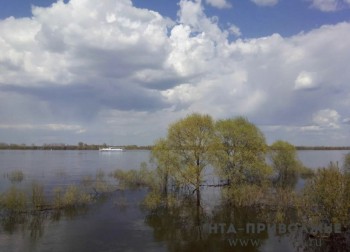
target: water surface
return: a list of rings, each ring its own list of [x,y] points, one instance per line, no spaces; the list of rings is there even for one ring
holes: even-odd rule
[[[196,227],[197,222],[205,223],[207,219],[215,219],[219,222],[232,222],[238,226],[261,221],[253,210],[236,209],[232,218],[232,208],[226,206],[218,205],[220,194],[219,189],[203,189],[204,198],[202,204],[206,214],[197,215],[192,203],[187,206],[153,212],[146,211],[140,207],[140,203],[147,194],[147,190],[133,190],[117,191],[105,198],[101,198],[94,204],[85,208],[52,214],[41,213],[34,216],[28,216],[22,220],[3,220],[0,226],[0,251],[283,251],[295,251],[294,240],[286,236],[279,237],[269,234],[252,236],[260,243],[256,246],[240,246],[232,247],[228,240],[235,237],[216,235],[209,235]],[[57,186],[63,186],[80,183],[82,177],[87,176],[93,177],[102,170],[106,177],[117,168],[127,170],[140,168],[140,163],[149,161],[149,151],[131,151],[108,153],[103,153],[96,151],[62,151],[18,150],[14,151],[6,150],[0,150],[0,192],[5,190],[12,185],[5,175],[14,170],[23,170],[25,177],[24,181],[15,185],[22,188],[28,188],[34,180],[44,185],[47,191]],[[330,162],[338,162],[341,167],[343,156],[349,151],[299,151],[298,155],[300,159],[306,166],[314,168],[325,166]],[[238,238],[248,238],[243,235]]]

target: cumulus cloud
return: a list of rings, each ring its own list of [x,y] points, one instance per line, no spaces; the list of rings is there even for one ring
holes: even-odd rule
[[[279,0],[250,0],[253,2],[257,5],[262,6],[273,6],[277,4],[278,4]]]
[[[214,7],[221,9],[225,8],[229,8],[233,6],[226,0],[206,0],[206,3]]]
[[[302,71],[297,77],[295,81],[295,86],[293,87],[297,90],[310,89],[312,89],[318,86],[315,79],[317,74],[304,71]]]
[[[339,120],[340,116],[336,110],[328,109],[322,109],[324,110],[320,110],[313,114],[313,122],[317,125],[329,128],[339,128]]]
[[[326,12],[331,12],[336,11],[343,8],[348,7],[349,7],[350,3],[350,1],[348,0],[308,0],[311,1],[311,7]]]
[[[231,24],[233,25],[230,25],[228,30],[229,30],[230,33],[237,37],[240,37],[242,34],[239,27],[235,25]]]
[[[323,26],[312,31],[285,38],[278,34],[258,38],[230,40],[230,34],[240,37],[241,33],[238,27],[233,24],[226,29],[220,28],[217,18],[206,15],[201,1],[180,0],[177,20],[170,20],[153,11],[134,7],[130,0],[92,0],[88,1],[72,0],[67,3],[60,1],[47,8],[33,7],[33,17],[20,19],[10,18],[0,21],[0,114],[2,121],[0,135],[6,139],[6,130],[17,124],[12,130],[21,129],[34,130],[34,126],[54,130],[53,124],[61,131],[81,132],[81,136],[93,139],[110,139],[109,135],[129,141],[149,144],[165,130],[167,124],[191,112],[204,112],[220,118],[243,115],[259,125],[270,125],[275,132],[322,132],[327,128],[342,130],[341,115],[347,114],[350,91],[347,84],[350,76],[347,66],[350,58],[345,52],[350,51],[350,24],[346,22],[335,25]],[[255,1],[259,4],[276,4],[278,1]],[[299,92],[310,89],[314,92]],[[293,134],[291,140],[298,139]],[[300,141],[307,139],[301,136]]]

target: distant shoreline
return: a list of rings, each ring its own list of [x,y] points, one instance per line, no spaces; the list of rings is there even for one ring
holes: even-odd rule
[[[0,143],[0,150],[99,150],[100,148],[104,148],[109,147],[105,144],[100,145],[94,144],[86,144],[81,142],[77,144],[79,145],[57,144],[31,145],[19,144],[12,144]],[[298,150],[350,150],[350,146],[294,146]],[[117,147],[126,150],[151,150],[153,146],[151,145],[147,146],[129,145],[121,145],[112,147]]]
[[[350,146],[296,146],[294,147],[298,150],[350,150]]]
[[[95,144],[91,144],[79,143],[78,145],[58,144],[52,144],[36,145],[14,144],[8,144],[0,143],[0,150],[100,150],[98,149],[103,148],[110,147],[105,144],[99,145]],[[128,145],[121,145],[117,146],[112,146],[115,147],[121,148],[125,150],[151,150],[152,146],[148,146]]]

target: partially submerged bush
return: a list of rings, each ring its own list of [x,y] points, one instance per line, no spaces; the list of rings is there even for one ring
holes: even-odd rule
[[[46,203],[44,193],[44,187],[36,182],[33,182],[32,187],[32,203],[35,209],[42,209]]]
[[[349,175],[350,175],[350,153],[347,153],[344,157],[343,168],[344,172]]]
[[[92,198],[90,195],[86,193],[81,191],[77,186],[69,186],[64,190],[60,187],[54,189],[54,207],[57,208],[61,208],[74,207],[87,204],[91,202]]]
[[[25,192],[16,188],[16,187],[13,186],[3,194],[1,198],[1,204],[4,209],[7,210],[11,212],[15,212],[17,213],[25,211],[27,206],[27,198]]]
[[[345,225],[349,225],[350,194],[349,196],[350,184],[349,177],[344,175],[336,165],[330,164],[327,168],[323,168],[318,170],[315,175],[306,185],[303,198],[305,207],[302,209],[304,216],[308,216],[308,219],[315,222],[320,221],[328,223],[341,223]]]
[[[301,178],[306,179],[311,178],[315,175],[315,171],[313,169],[306,167],[302,165],[299,168],[299,174]]]
[[[102,169],[98,169],[96,173],[96,179],[102,180],[105,176],[105,174],[103,170]]]
[[[153,172],[148,170],[146,167],[143,167],[139,170],[127,170],[129,171],[118,170],[114,171],[113,176],[113,177],[119,181],[119,186],[123,188],[132,188],[147,187],[152,185],[153,176]]]
[[[232,202],[234,205],[239,206],[248,206],[248,207],[257,205],[261,205],[264,201],[264,200],[266,193],[266,188],[257,185],[251,184],[242,184],[240,185],[235,187],[231,187],[223,188],[224,198],[228,201]]]
[[[16,170],[12,171],[9,175],[8,173],[8,178],[11,182],[12,183],[18,183],[23,181],[24,177],[24,173],[20,170]]]

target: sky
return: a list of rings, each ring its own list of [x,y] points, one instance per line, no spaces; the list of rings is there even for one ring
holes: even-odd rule
[[[0,7],[0,142],[22,144],[79,143],[118,145],[152,145],[158,138],[166,136],[169,124],[192,113],[210,114],[215,120],[243,116],[260,128],[269,144],[277,140],[284,140],[296,145],[350,146],[350,72],[348,67],[350,59],[350,0],[182,0],[178,1],[142,0],[1,0]]]

